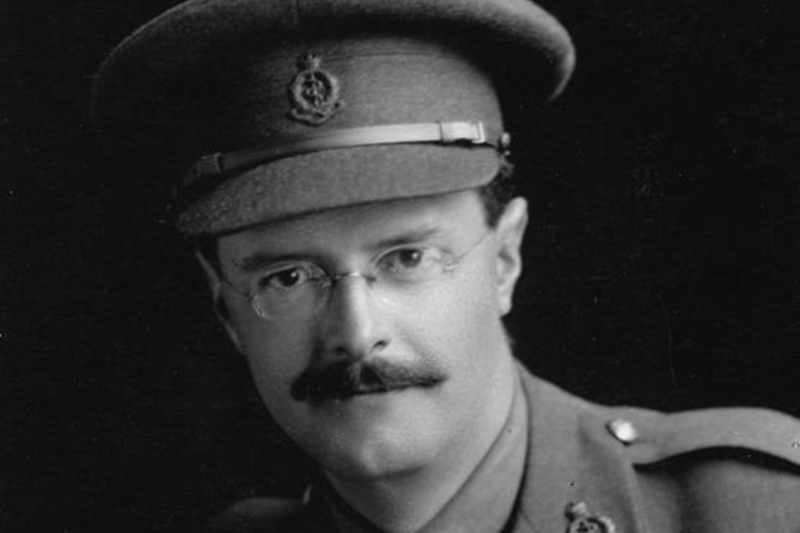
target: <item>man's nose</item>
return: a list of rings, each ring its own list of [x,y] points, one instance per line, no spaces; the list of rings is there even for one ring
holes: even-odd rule
[[[339,275],[336,281],[330,288],[327,303],[323,310],[322,330],[324,353],[330,357],[341,358],[364,359],[379,352],[389,345],[389,336],[384,324],[381,301],[375,293],[372,278],[358,273]]]

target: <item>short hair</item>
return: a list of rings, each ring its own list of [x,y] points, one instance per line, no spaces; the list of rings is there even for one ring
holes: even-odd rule
[[[483,205],[486,225],[490,228],[494,229],[508,204],[516,194],[515,184],[513,179],[514,175],[514,166],[504,158],[495,177],[489,183],[477,188],[476,190]]]
[[[516,194],[515,184],[513,179],[514,173],[514,165],[504,159],[495,177],[488,183],[475,189],[483,206],[486,225],[490,228],[495,229],[507,205]],[[218,236],[211,234],[203,234],[193,238],[192,243],[195,249],[216,271],[220,276],[222,273],[218,250]]]

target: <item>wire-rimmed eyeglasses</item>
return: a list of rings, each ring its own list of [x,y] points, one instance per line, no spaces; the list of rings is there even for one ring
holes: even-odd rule
[[[324,305],[333,287],[340,281],[347,278],[363,278],[374,291],[378,292],[381,298],[390,300],[394,296],[435,283],[452,274],[469,254],[480,246],[492,231],[488,230],[462,253],[453,255],[436,246],[421,244],[402,245],[385,250],[374,259],[370,270],[330,274],[321,266],[308,260],[282,261],[268,266],[251,277],[247,291],[243,290],[227,280],[223,281],[236,292],[249,299],[253,309],[258,316],[269,321],[276,321],[280,319],[312,314]]]

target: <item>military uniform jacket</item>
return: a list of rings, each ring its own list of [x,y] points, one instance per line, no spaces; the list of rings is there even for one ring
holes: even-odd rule
[[[800,533],[800,420],[765,409],[713,409],[667,414],[642,409],[598,406],[571,395],[519,368],[530,415],[526,466],[515,510],[503,532],[524,533],[669,533],[741,532]],[[224,531],[247,531],[316,532],[331,531],[333,522],[322,504],[312,501],[294,502],[255,498],[235,505],[217,524]]]

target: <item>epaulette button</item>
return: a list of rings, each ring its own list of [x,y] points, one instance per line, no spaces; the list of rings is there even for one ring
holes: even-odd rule
[[[611,434],[613,436],[622,443],[626,445],[633,444],[639,437],[638,433],[634,425],[630,421],[622,419],[615,419],[608,423],[606,427]]]

